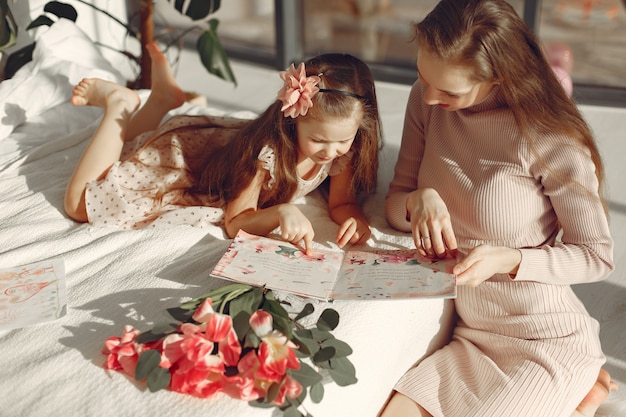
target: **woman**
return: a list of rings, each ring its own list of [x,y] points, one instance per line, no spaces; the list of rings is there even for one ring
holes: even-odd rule
[[[443,0],[415,29],[418,52],[417,63],[419,78],[410,93],[400,153],[386,201],[386,216],[393,227],[413,234],[417,250],[432,257],[457,256],[458,262],[453,271],[457,276],[458,296],[455,302],[458,319],[451,342],[412,368],[401,379],[381,416],[507,416],[552,417],[591,416],[614,385],[601,367],[605,359],[600,346],[597,322],[591,318],[569,285],[602,280],[614,269],[612,257],[613,244],[601,195],[602,163],[590,129],[550,68],[534,35],[504,0]]]

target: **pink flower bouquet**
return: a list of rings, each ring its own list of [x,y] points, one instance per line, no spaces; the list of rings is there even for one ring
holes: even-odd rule
[[[320,314],[314,326],[307,328],[299,321],[315,312],[312,304],[306,304],[302,311],[292,318],[271,290],[240,284],[233,284],[212,291],[168,311],[174,320],[142,333],[130,326],[126,326],[121,336],[107,338],[102,351],[106,356],[105,368],[123,372],[140,381],[145,380],[149,390],[153,392],[164,388],[202,398],[208,398],[220,392],[258,407],[276,407],[288,416],[308,416],[301,405],[308,394],[314,402],[321,402],[324,392],[322,373],[327,373],[340,387],[356,383],[355,369],[348,357],[353,352],[346,343],[335,338],[331,332],[338,325],[339,315],[334,309],[326,309]]]

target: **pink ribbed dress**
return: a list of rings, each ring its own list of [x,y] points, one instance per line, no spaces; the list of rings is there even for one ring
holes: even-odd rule
[[[391,225],[400,230],[411,231],[406,218],[406,194],[418,188],[435,188],[441,196],[449,210],[460,253],[482,244],[519,248],[523,257],[515,279],[503,274],[494,276],[477,287],[459,286],[455,305],[459,318],[450,343],[422,361],[399,380],[395,389],[413,399],[436,417],[569,417],[593,384],[605,359],[599,342],[599,326],[572,291],[570,285],[601,280],[613,270],[613,244],[604,210],[596,195],[597,181],[589,154],[557,138],[536,139],[536,151],[549,166],[562,170],[586,188],[564,185],[537,159],[520,133],[497,85],[482,103],[453,113],[423,103],[423,87],[417,82],[410,93],[399,157],[386,202],[387,217]],[[558,223],[562,226],[563,235],[557,237]]]

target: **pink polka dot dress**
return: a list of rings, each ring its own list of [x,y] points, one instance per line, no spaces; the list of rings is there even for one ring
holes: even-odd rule
[[[126,143],[119,161],[113,164],[103,177],[87,185],[85,198],[88,217],[91,224],[101,227],[111,226],[126,229],[137,229],[149,226],[183,224],[200,227],[223,224],[224,202],[212,199],[207,195],[201,195],[188,192],[204,168],[206,157],[218,147],[233,137],[248,121],[244,119],[210,116],[176,116],[163,123],[157,130],[144,133]],[[315,177],[307,180],[300,179],[295,199],[307,194],[318,187],[328,175],[335,175],[343,170],[350,158],[347,154],[324,166]],[[274,160],[274,151],[266,145],[259,154],[262,165],[269,172],[266,188],[270,188],[273,182]]]

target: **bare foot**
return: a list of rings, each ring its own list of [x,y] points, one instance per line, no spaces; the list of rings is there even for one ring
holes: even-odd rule
[[[168,60],[163,54],[156,43],[151,43],[145,46],[150,54],[151,62],[151,92],[150,99],[157,101],[159,105],[171,109],[177,108],[185,102],[186,95],[177,83],[173,72]]]
[[[96,78],[85,78],[71,90],[73,95],[69,101],[76,106],[94,106],[108,109],[117,106],[117,110],[126,112],[128,114],[132,114],[139,106],[140,100],[136,92],[120,85],[112,82]]]
[[[572,417],[593,417],[599,407],[607,398],[611,391],[617,391],[618,387],[616,383],[612,381],[609,373],[605,369],[601,369],[596,382],[592,388],[579,405]]]

